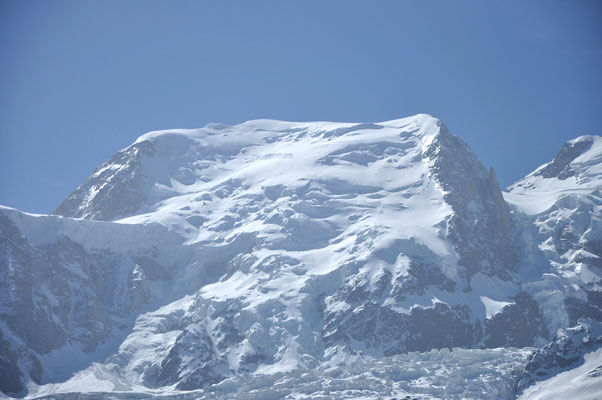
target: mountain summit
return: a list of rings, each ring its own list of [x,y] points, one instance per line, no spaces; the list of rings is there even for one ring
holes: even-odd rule
[[[388,363],[410,352],[466,348],[483,357],[495,357],[499,374],[523,362],[528,351],[509,350],[503,353],[483,349],[540,346],[560,327],[574,325],[581,316],[602,320],[600,313],[600,185],[600,137],[582,137],[568,143],[556,159],[502,192],[492,169],[487,170],[466,144],[432,116],[421,115],[378,123],[291,122],[256,120],[233,126],[210,124],[198,130],[172,130],[147,133],[101,166],[49,216],[36,216],[5,208],[0,209],[2,258],[0,348],[6,362],[0,370],[4,391],[42,395],[77,391],[87,381],[98,391],[132,391],[144,393],[221,390],[230,382],[308,371],[377,360]],[[488,382],[493,398],[513,385],[505,380],[497,390]],[[560,181],[565,187],[547,197]],[[490,380],[485,369],[481,370],[483,383]]]

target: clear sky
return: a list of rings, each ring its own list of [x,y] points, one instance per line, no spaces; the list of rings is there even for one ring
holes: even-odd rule
[[[553,157],[565,141],[583,134],[602,134],[602,1],[239,1],[180,1],[0,0],[0,204],[38,213],[51,213],[97,166],[147,131],[172,128],[198,128],[212,121],[232,124],[259,118],[304,121],[315,120],[377,122],[422,113],[433,114],[467,142],[487,167],[494,166],[502,186],[506,186]]]

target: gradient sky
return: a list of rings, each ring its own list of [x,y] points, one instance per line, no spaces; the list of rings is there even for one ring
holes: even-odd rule
[[[99,165],[146,131],[174,128],[199,128],[212,121],[232,124],[259,118],[304,121],[315,120],[377,122],[426,112],[443,120],[453,133],[463,138],[487,167],[494,166],[502,186],[507,186],[554,156],[564,142],[582,134],[602,134],[602,1],[256,1],[114,1],[0,0],[0,204],[30,212],[49,213]]]

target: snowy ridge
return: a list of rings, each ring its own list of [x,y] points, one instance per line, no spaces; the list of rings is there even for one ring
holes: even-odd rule
[[[2,287],[20,289],[0,293],[0,349],[7,362],[0,375],[17,383],[1,390],[31,396],[54,396],[58,393],[128,391],[176,396],[205,395],[241,396],[246,387],[264,387],[257,397],[278,394],[298,398],[321,394],[310,382],[327,375],[335,397],[372,396],[367,392],[344,389],[374,369],[375,377],[392,396],[413,393],[419,398],[483,398],[486,389],[498,395],[514,385],[513,371],[523,366],[531,346],[539,346],[560,326],[574,324],[582,315],[597,319],[600,273],[597,269],[600,211],[598,137],[579,138],[546,167],[537,170],[509,192],[501,193],[493,169],[487,170],[465,144],[434,117],[423,115],[379,123],[286,122],[260,119],[233,126],[211,124],[201,129],[150,132],[103,164],[56,209],[55,216],[36,216],[5,208],[0,209]],[[550,187],[541,183],[562,178],[573,194],[554,200],[558,207],[578,203],[578,214],[548,208],[537,215],[519,205]],[[462,377],[461,366],[473,359],[481,376],[473,386],[438,378],[430,384],[451,388],[426,390],[427,360],[443,363]],[[557,226],[571,226],[577,237],[565,235],[545,248],[551,218]],[[271,391],[281,379],[299,383],[299,393]],[[390,381],[396,365],[415,368],[414,377]],[[30,329],[42,320],[54,341]],[[520,347],[528,350],[482,350],[500,347]],[[422,359],[426,364],[414,365],[412,359]],[[494,374],[504,378],[494,385]]]

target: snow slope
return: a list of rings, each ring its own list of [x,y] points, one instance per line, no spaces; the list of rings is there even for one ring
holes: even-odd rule
[[[585,362],[580,366],[561,373],[543,382],[538,382],[524,392],[519,398],[521,400],[559,400],[568,399],[595,400],[602,397],[602,348],[585,355]]]
[[[149,132],[101,166],[49,216],[30,215],[8,208],[0,208],[1,277],[0,348],[5,361],[0,370],[4,391],[32,396],[85,391],[126,391],[187,396],[186,391],[220,387],[230,394],[247,385],[270,388],[278,380],[292,379],[301,385],[298,398],[317,393],[311,383],[324,371],[337,394],[331,397],[369,395],[342,389],[382,362],[389,376],[393,367],[413,362],[402,354],[413,352],[414,359],[424,359],[434,349],[520,347],[541,345],[555,329],[596,313],[599,276],[596,240],[599,236],[598,137],[590,137],[592,145],[576,145],[581,154],[565,165],[554,161],[551,168],[502,195],[493,170],[485,169],[474,154],[437,119],[424,114],[375,124],[257,120],[234,126],[211,124],[202,129]],[[530,350],[453,351],[464,356],[447,361],[444,368],[456,371],[436,385],[458,388],[452,393],[416,388],[433,385],[418,376],[435,367],[417,366],[416,384],[382,382],[390,393],[423,393],[425,398],[481,398],[487,390],[498,394],[514,381],[511,371],[521,366]],[[555,184],[543,184],[556,175],[568,176],[580,206],[579,217],[567,212],[554,217],[557,224],[578,224],[582,237],[563,253],[542,248],[541,215],[549,219],[550,209],[528,204]],[[467,390],[460,376],[464,358],[480,364],[485,374],[505,376],[497,390],[489,377]],[[360,363],[356,374],[342,366]]]
[[[519,398],[523,399],[565,399],[569,398],[588,399],[598,399],[602,393],[602,323],[583,317],[574,328],[559,329],[552,341],[529,357],[524,373],[518,382],[518,389],[523,392]]]

